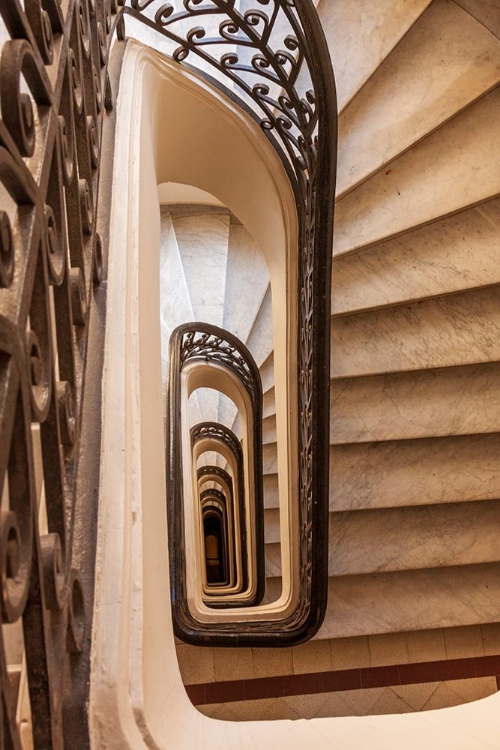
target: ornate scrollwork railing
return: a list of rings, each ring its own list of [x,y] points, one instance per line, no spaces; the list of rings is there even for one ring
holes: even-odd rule
[[[234,531],[241,534],[242,558],[242,590],[246,588],[249,573],[247,561],[250,535],[246,523],[248,502],[253,520],[252,548],[253,570],[253,594],[240,601],[226,602],[211,602],[211,608],[246,607],[259,605],[265,593],[265,578],[262,457],[262,391],[259,371],[249,351],[236,337],[220,328],[205,323],[195,322],[180,326],[171,334],[167,418],[167,433],[169,441],[169,457],[167,463],[168,487],[169,554],[174,628],[179,637],[194,643],[206,642],[213,634],[213,627],[192,617],[187,604],[184,511],[182,462],[181,379],[183,368],[197,364],[201,367],[215,366],[232,375],[247,393],[250,409],[246,416],[251,432],[251,459],[249,469],[252,475],[252,497],[245,496],[245,482],[244,463],[241,445],[235,434],[223,425],[215,422],[199,423],[190,429],[190,448],[192,452],[199,441],[207,440],[222,444],[234,455],[236,471],[237,498],[231,497],[232,503],[237,502],[241,527]],[[197,471],[198,481],[205,476],[219,477],[232,493],[235,483],[227,471],[215,465],[199,467]]]
[[[243,552],[243,577],[247,578],[246,559],[247,533],[245,516],[244,479],[243,458],[241,445],[233,431],[219,423],[209,422],[205,422],[197,424],[191,430],[191,439],[193,448],[197,441],[205,439],[212,439],[221,442],[226,445],[235,457],[238,480],[238,498],[240,525],[239,531]],[[263,597],[265,589],[264,519],[263,488],[259,452],[253,466],[254,478],[254,490],[252,510],[256,532],[255,565],[258,578],[258,583],[255,596],[252,600],[253,605],[260,603]],[[203,466],[198,469],[198,479],[208,474],[219,476],[223,481],[227,482],[231,492],[233,487],[232,479],[225,470],[217,466]],[[259,387],[253,379],[252,371],[242,356],[238,354],[238,371],[243,370],[247,375],[252,392]]]
[[[75,559],[75,519],[83,492],[78,492],[79,467],[90,306],[102,273],[101,240],[96,228],[101,140],[105,108],[111,108],[106,66],[107,34],[111,26],[111,10],[103,0],[23,0],[0,1],[1,49],[0,74],[0,438],[0,578],[3,628],[0,633],[0,649],[3,720],[2,747],[22,748],[16,711],[29,700],[31,718],[20,716],[35,748],[63,748],[63,729],[82,663],[81,652],[90,643],[88,616],[91,609]],[[20,682],[11,678],[24,659],[29,699],[20,693]],[[24,633],[24,654],[11,651]],[[81,725],[82,743],[86,728]]]
[[[218,77],[214,85],[225,88],[220,79],[231,82],[232,91],[226,86],[226,93],[241,104],[259,123],[281,157],[295,193],[299,226],[299,240],[295,258],[298,270],[297,371],[298,403],[289,407],[297,413],[299,463],[298,472],[299,503],[300,587],[299,603],[294,614],[280,624],[278,641],[298,642],[312,636],[321,623],[326,609],[327,585],[329,427],[328,407],[329,402],[331,257],[336,155],[336,101],[334,81],[326,42],[311,0],[256,0],[247,9],[234,0],[185,0],[179,10],[156,0],[132,0],[123,11],[120,34],[125,35],[124,18],[130,16],[141,21],[175,45],[172,55],[179,62],[189,61],[201,75]],[[246,642],[254,644],[276,641],[277,628],[266,631],[262,624],[247,627]]]

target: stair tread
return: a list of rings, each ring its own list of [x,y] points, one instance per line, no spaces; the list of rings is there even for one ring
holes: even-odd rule
[[[273,350],[273,333],[272,310],[272,301],[271,288],[269,286],[263,298],[257,315],[247,340],[246,344],[252,355],[259,368],[268,358]]]
[[[334,238],[334,255],[340,255],[386,239],[494,197],[500,194],[500,155],[496,146],[496,127],[500,117],[500,88],[497,88],[451,120],[337,202]]]
[[[359,0],[355,3],[350,0],[321,0],[317,10],[328,44],[335,74],[339,110],[343,109],[349,101],[363,85],[430,3],[432,0],[415,0],[411,3],[401,0],[378,0],[377,4],[369,0]],[[364,39],[361,45],[359,39]]]
[[[498,83],[500,76],[500,42],[480,23],[450,0],[435,0],[390,55],[385,59],[376,72],[342,114],[339,121],[339,149],[337,194],[341,195],[400,154]]]
[[[500,561],[500,499],[481,502],[457,503],[385,509],[366,510],[330,514],[329,525],[329,575],[357,575],[378,572],[474,564]]]
[[[205,214],[201,213],[197,215],[173,218],[173,224],[181,256],[195,319],[222,327],[223,317],[230,216],[221,214]]]
[[[328,605],[325,620],[316,638],[332,638],[463,626],[498,622],[498,603],[500,596],[500,563],[484,563],[475,565],[379,573],[369,575],[330,577],[329,582]]]
[[[497,261],[497,243],[500,232],[500,200],[496,199],[459,213],[359,252],[335,259],[332,277],[332,314],[343,314],[451,293],[469,288],[475,288],[500,282],[500,267]]]
[[[264,257],[256,243],[243,225],[231,222],[229,229],[225,296],[223,318],[223,327],[239,338],[241,342],[246,343],[268,287],[269,283],[269,275],[267,265]],[[242,290],[252,288],[252,294],[245,295],[245,303],[242,305]]]
[[[500,286],[494,286],[483,289],[468,291],[447,296],[332,319],[331,336],[331,349],[334,354],[331,361],[331,377],[343,378],[384,373],[444,367],[500,360]]]
[[[262,426],[262,431],[263,443],[265,444],[273,442],[276,442],[277,438],[276,425],[276,415],[270,415],[263,419]]]
[[[330,440],[332,444],[385,440],[391,440],[492,432],[497,431],[500,423],[500,363],[489,363],[433,370],[427,370],[333,381],[331,389],[330,422]]]
[[[362,443],[330,447],[330,511],[342,511],[383,508],[463,501],[478,501],[500,498],[500,433],[483,434],[372,443]],[[266,477],[268,484],[272,487],[271,477]]]

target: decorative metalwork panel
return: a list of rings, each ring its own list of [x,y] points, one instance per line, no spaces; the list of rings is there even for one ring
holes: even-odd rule
[[[195,322],[178,326],[171,335],[169,349],[170,353],[167,419],[167,432],[169,444],[167,467],[169,491],[167,495],[168,508],[170,581],[174,628],[178,637],[193,643],[207,642],[207,636],[212,637],[213,627],[193,620],[189,614],[185,590],[186,562],[184,551],[184,512],[182,490],[182,449],[180,412],[182,369],[188,364],[215,365],[228,371],[237,377],[250,396],[251,416],[247,415],[251,431],[252,456],[253,496],[245,498],[245,483],[242,447],[236,436],[230,429],[219,423],[205,422],[194,425],[190,430],[191,450],[198,441],[208,438],[229,448],[236,459],[238,497],[232,497],[234,482],[229,473],[215,465],[200,467],[197,472],[198,480],[206,476],[219,477],[229,487],[231,503],[238,502],[240,527],[234,531],[240,535],[242,551],[242,587],[246,587],[249,575],[247,559],[248,531],[246,524],[246,502],[251,504],[250,512],[253,519],[254,533],[253,550],[255,590],[253,595],[241,601],[210,603],[211,608],[244,607],[261,604],[265,590],[264,522],[262,455],[262,390],[259,370],[250,352],[238,338],[223,329],[206,323]],[[215,444],[210,450],[216,450]]]
[[[189,361],[197,361],[212,362],[220,364],[234,372],[238,378],[242,382],[252,398],[256,399],[261,377],[256,367],[252,372],[250,365],[251,357],[245,347],[233,337],[230,333],[204,323],[195,323],[186,328],[182,338],[180,357],[181,367]]]
[[[335,86],[327,45],[312,0],[185,0],[166,4],[158,0],[127,0],[120,19],[120,36],[126,36],[125,22],[140,21],[164,40],[162,49],[183,65],[188,61],[199,74],[210,80],[244,108],[260,125],[280,156],[295,193],[299,230],[299,243],[292,261],[298,267],[296,360],[297,364],[297,404],[289,404],[289,409],[297,414],[298,457],[300,593],[295,614],[278,625],[246,623],[245,644],[253,645],[281,642],[298,643],[311,637],[321,625],[326,609],[328,582],[329,429],[330,321],[331,259],[335,186],[337,123]],[[210,635],[211,643],[244,642],[232,635],[221,633]]]
[[[0,127],[0,556],[2,627],[0,635],[1,684],[4,725],[1,747],[21,749],[21,735],[36,748],[65,748],[63,707],[85,638],[86,616],[82,580],[72,561],[72,551],[83,391],[87,350],[88,312],[94,285],[100,282],[102,270],[101,239],[95,230],[102,122],[106,107],[111,107],[106,69],[107,37],[112,20],[110,3],[104,0],[1,0]]]
[[[204,490],[200,493],[200,501],[202,502],[208,498],[208,499],[212,498],[216,498],[221,504],[224,508],[226,505],[226,498],[223,492],[215,488],[212,488]]]
[[[237,458],[241,456],[241,446],[235,434],[228,428],[221,424],[212,422],[200,423],[191,429],[191,439],[193,447],[198,440],[209,438],[219,440],[225,444],[232,451],[233,455]]]

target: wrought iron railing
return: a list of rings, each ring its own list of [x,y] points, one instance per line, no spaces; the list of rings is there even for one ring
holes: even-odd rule
[[[0,441],[0,577],[3,627],[0,631],[0,655],[3,725],[1,747],[21,748],[20,730],[15,717],[20,704],[20,671],[25,668],[31,717],[21,715],[25,737],[36,748],[63,748],[68,716],[66,709],[76,691],[75,677],[81,673],[81,651],[90,644],[89,619],[92,605],[75,562],[75,520],[84,491],[79,486],[84,383],[88,348],[89,311],[93,301],[93,285],[99,285],[102,272],[102,247],[96,224],[102,128],[106,107],[111,107],[106,67],[107,34],[111,24],[110,6],[101,0],[23,0],[1,0],[0,5],[2,49],[0,67]],[[24,654],[17,653],[12,663],[11,644],[24,640]],[[82,743],[86,728],[80,724]]]
[[[251,503],[254,531],[253,553],[255,582],[253,595],[240,603],[211,603],[212,608],[255,606],[261,603],[265,590],[262,448],[262,391],[259,370],[250,352],[236,337],[220,328],[205,323],[195,322],[180,326],[171,334],[169,372],[167,418],[167,430],[169,453],[167,463],[170,582],[174,627],[177,636],[191,643],[205,643],[214,636],[213,624],[200,622],[190,613],[187,601],[184,510],[182,460],[181,387],[181,375],[184,367],[197,363],[203,367],[212,364],[232,374],[246,391],[250,404],[250,412],[247,417],[251,430],[251,466],[253,492],[251,499],[244,494],[244,464],[241,445],[234,433],[223,425],[212,422],[199,423],[190,429],[190,450],[194,448],[197,442],[207,439],[224,444],[234,454],[237,474],[238,497],[239,515],[242,520],[241,540],[244,551],[243,560],[243,575],[245,582],[249,573],[246,563],[249,537],[245,522],[247,503]],[[202,466],[197,471],[198,480],[207,474],[218,476],[232,489],[233,483],[228,472],[217,466]],[[226,642],[222,632],[219,643]]]
[[[1,0],[0,11],[3,27],[0,73],[0,485],[3,501],[0,523],[0,558],[3,623],[22,622],[35,748],[63,747],[69,729],[62,711],[73,691],[72,679],[81,673],[78,653],[89,639],[84,630],[90,608],[73,562],[76,507],[85,491],[78,483],[82,423],[83,385],[89,378],[87,365],[89,308],[93,305],[93,284],[99,284],[102,274],[102,243],[96,228],[103,121],[113,102],[107,66],[113,32],[123,39],[131,19],[140,20],[175,45],[174,59],[184,65],[201,61],[200,73],[222,87],[221,78],[233,86],[224,90],[258,121],[282,159],[296,197],[299,232],[295,258],[298,267],[297,376],[298,385],[297,424],[299,438],[300,602],[293,616],[275,626],[264,623],[247,625],[244,637],[232,627],[209,634],[213,642],[261,644],[304,640],[317,629],[325,611],[327,579],[328,449],[330,270],[336,151],[336,111],[333,78],[324,36],[310,0],[255,0],[255,7],[240,11],[235,0],[185,0],[179,13],[158,0],[136,0],[119,9],[113,0]],[[20,739],[15,717],[16,687],[8,677],[5,644],[0,643],[4,744],[19,749]],[[201,25],[208,19],[218,20],[215,36],[207,35]],[[39,522],[39,502],[44,492],[46,527]],[[170,469],[179,470],[171,444]]]
[[[296,414],[298,440],[299,546],[300,591],[298,604],[294,613],[277,624],[245,623],[245,633],[236,634],[231,627],[210,636],[211,642],[243,642],[254,645],[280,642],[297,643],[312,636],[323,620],[326,608],[328,576],[327,554],[328,536],[330,317],[331,260],[336,159],[336,95],[328,49],[316,12],[310,0],[258,0],[240,5],[236,0],[186,0],[181,4],[165,4],[157,0],[131,0],[123,10],[120,34],[125,35],[124,19],[130,17],[145,24],[174,46],[172,54],[176,61],[186,64],[187,59],[196,71],[234,98],[260,125],[282,159],[295,194],[299,227],[299,242],[292,255],[298,269],[298,311],[296,349],[297,373],[297,403],[288,406]]]
[[[241,445],[233,431],[221,424],[212,422],[202,422],[191,429],[191,439],[193,447],[197,441],[207,438],[217,440],[226,445],[235,457],[236,469],[238,476],[238,497],[233,500],[238,502],[240,523],[239,533],[243,552],[242,556],[243,580],[247,581],[247,542],[246,513],[244,491],[244,475],[243,458]],[[261,452],[259,449],[253,468],[253,483],[254,489],[251,512],[254,518],[255,534],[256,538],[254,551],[256,574],[258,580],[255,595],[250,603],[254,605],[261,602],[265,592],[264,518],[264,510],[262,468],[260,457]],[[217,466],[203,466],[198,469],[198,478],[210,473],[221,478],[228,483],[231,493],[233,489],[233,483],[228,473],[223,469]],[[237,369],[245,372],[248,383],[254,387],[251,371],[242,366]]]

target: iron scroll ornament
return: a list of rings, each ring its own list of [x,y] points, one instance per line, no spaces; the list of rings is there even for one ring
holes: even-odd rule
[[[298,605],[293,615],[278,625],[246,624],[246,634],[226,633],[211,634],[210,643],[226,645],[232,642],[248,645],[295,644],[309,639],[317,632],[325,616],[328,587],[329,430],[329,421],[330,349],[331,261],[337,142],[337,110],[334,78],[326,40],[311,0],[253,0],[253,9],[239,10],[235,0],[185,0],[180,12],[155,0],[131,0],[130,5],[122,9],[119,36],[125,37],[125,16],[141,21],[175,45],[171,56],[183,65],[189,58],[195,71],[240,104],[259,124],[281,158],[295,195],[299,230],[295,259],[297,266],[297,405],[290,407],[297,412],[300,588]],[[220,21],[215,35],[207,35],[207,29],[214,16]],[[202,20],[205,26],[191,25]]]
[[[223,627],[218,637],[211,624],[203,623],[193,617],[188,609],[185,581],[187,563],[184,550],[184,512],[181,425],[181,375],[183,367],[190,363],[213,363],[228,370],[239,379],[249,395],[251,407],[253,465],[249,469],[253,475],[254,494],[252,499],[254,518],[254,533],[255,585],[253,595],[240,603],[210,602],[211,609],[222,609],[255,606],[261,603],[265,592],[265,572],[262,452],[262,388],[259,370],[251,354],[238,338],[223,329],[206,323],[194,322],[179,326],[171,334],[169,347],[170,353],[166,419],[168,448],[167,471],[167,484],[168,538],[172,611],[175,633],[181,640],[198,645],[215,642],[221,645],[235,642],[226,638]],[[244,466],[241,446],[235,434],[222,424],[210,422],[196,424],[190,431],[191,450],[198,441],[208,437],[229,447],[235,456],[238,475],[238,498],[231,498],[232,502],[238,502],[241,518],[245,518],[245,497],[242,491]],[[222,468],[215,466],[202,466],[197,471],[198,480],[209,474],[222,479],[232,491],[234,484],[229,474]],[[243,558],[243,576],[245,584],[249,574],[245,554]],[[248,544],[248,534],[244,525],[242,543],[245,552]],[[234,632],[241,631],[241,624],[233,623]]]
[[[244,474],[242,448],[235,434],[228,428],[221,424],[212,422],[205,422],[195,425],[191,430],[191,440],[193,448],[197,441],[207,438],[221,442],[229,448],[235,457],[238,477],[238,498],[233,497],[233,481],[225,470],[217,466],[202,465],[197,472],[198,480],[207,475],[221,478],[229,488],[231,495],[231,502],[238,502],[241,527],[240,536],[243,553],[242,557],[243,579],[247,580],[247,562],[246,557],[247,537],[244,489]],[[239,604],[235,603],[231,606],[254,606],[260,604],[265,592],[265,560],[264,537],[264,508],[261,455],[257,447],[257,454],[254,449],[254,491],[252,512],[254,519],[255,535],[256,539],[254,552],[257,583],[255,594],[252,600]],[[260,421],[257,412],[259,408],[258,401],[255,405],[254,422]],[[261,427],[257,424],[256,435],[261,434]],[[257,389],[261,379],[254,384]]]
[[[80,574],[75,531],[86,492],[81,483],[81,445],[87,419],[84,398],[91,309],[102,274],[102,244],[97,228],[101,136],[110,101],[102,95],[107,80],[106,57],[107,32],[111,29],[111,10],[102,0],[66,0],[1,0],[0,9],[2,40],[0,67],[0,345],[0,491],[3,497],[0,518],[0,579],[3,625],[0,635],[0,682],[3,720],[0,745],[18,750],[28,741],[36,748],[61,748],[69,744],[68,725],[78,714],[81,743],[85,734],[83,701],[75,708],[82,690],[78,682],[89,643],[89,585]],[[24,660],[26,685],[29,696],[30,719],[15,712],[26,699],[19,686],[24,683],[7,670]],[[24,644],[24,653],[9,665],[13,629]]]

